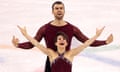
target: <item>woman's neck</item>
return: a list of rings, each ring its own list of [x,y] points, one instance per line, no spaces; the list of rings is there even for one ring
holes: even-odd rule
[[[65,52],[65,48],[59,48],[57,49],[58,53],[60,53],[61,54]]]

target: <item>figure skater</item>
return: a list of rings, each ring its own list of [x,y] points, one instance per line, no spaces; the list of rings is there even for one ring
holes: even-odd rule
[[[49,57],[50,60],[51,72],[72,72],[72,63],[74,56],[76,56],[78,54],[91,44],[99,37],[102,32],[104,28],[104,27],[100,29],[97,29],[96,31],[96,35],[91,38],[88,40],[83,44],[82,44],[76,48],[74,48],[70,50],[66,51],[66,48],[68,44],[68,40],[69,40],[66,34],[62,32],[58,32],[56,35],[54,42],[55,47],[56,45],[57,51],[52,50],[51,48],[47,48],[40,44],[39,43],[39,42],[27,34],[26,28],[24,27],[25,28],[21,28],[19,25],[18,27],[23,35],[25,35],[23,36],[27,38],[25,39],[27,39],[34,45],[38,48],[45,54]]]

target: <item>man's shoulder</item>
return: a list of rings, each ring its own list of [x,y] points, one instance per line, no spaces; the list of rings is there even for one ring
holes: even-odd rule
[[[46,27],[51,24],[50,23],[50,22],[46,23],[41,27]]]
[[[67,22],[68,25],[74,28],[75,27],[76,29],[76,26],[69,22]]]
[[[47,28],[49,24],[49,22],[39,27],[39,30],[45,31]]]

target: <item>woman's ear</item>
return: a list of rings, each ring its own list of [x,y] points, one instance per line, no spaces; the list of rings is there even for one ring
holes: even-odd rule
[[[57,42],[55,42],[55,46],[57,46]]]
[[[66,46],[68,46],[68,43],[66,43]]]

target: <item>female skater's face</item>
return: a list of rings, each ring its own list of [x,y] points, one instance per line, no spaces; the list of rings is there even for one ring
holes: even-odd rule
[[[63,19],[65,11],[64,6],[63,4],[55,4],[53,8],[52,13],[53,13],[55,18],[61,20],[59,19]]]
[[[57,38],[56,46],[59,47],[66,47],[67,46],[67,42],[66,38],[65,38],[61,35],[60,34]]]

